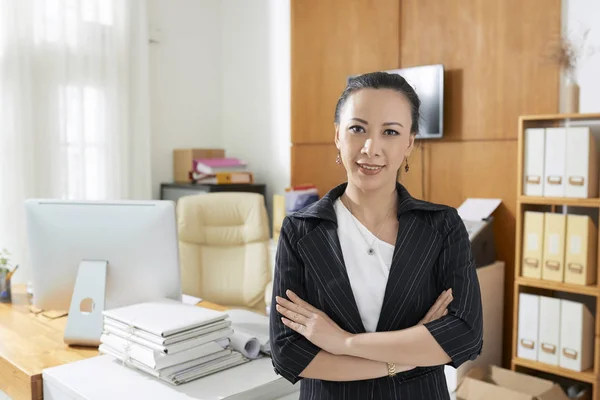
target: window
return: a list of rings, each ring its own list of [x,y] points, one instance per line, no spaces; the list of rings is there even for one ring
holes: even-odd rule
[[[33,33],[34,44],[39,51],[36,55],[37,65],[48,65],[50,74],[57,73],[61,75],[51,77],[57,84],[57,88],[45,94],[51,99],[57,99],[60,143],[60,164],[61,168],[60,197],[67,199],[102,199],[107,197],[107,159],[108,155],[107,140],[107,91],[105,74],[112,72],[105,67],[110,62],[107,58],[106,47],[110,42],[113,26],[113,2],[109,0],[35,0],[33,9],[34,29]],[[57,67],[55,63],[64,63]]]
[[[91,86],[84,86],[66,85],[60,92],[59,111],[62,117],[61,122],[65,124],[60,128],[61,136],[61,156],[64,169],[61,174],[64,180],[61,184],[63,191],[60,196],[67,199],[104,199],[106,192],[106,176],[107,142],[105,134],[107,128],[106,123],[106,100],[103,89]]]

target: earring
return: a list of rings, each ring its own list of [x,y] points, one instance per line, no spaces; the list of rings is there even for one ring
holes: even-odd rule
[[[406,158],[405,165],[405,172],[408,172],[409,170],[408,158],[407,160]]]
[[[342,162],[340,153],[339,151],[336,157],[336,164],[341,164],[341,162]]]

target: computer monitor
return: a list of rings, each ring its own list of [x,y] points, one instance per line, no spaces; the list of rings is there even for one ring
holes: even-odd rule
[[[432,65],[424,65],[383,71],[388,73],[401,75],[413,88],[421,101],[419,127],[419,133],[415,139],[436,139],[444,137],[444,64],[434,64]],[[356,76],[352,75],[347,78],[347,83]]]
[[[27,234],[33,287],[33,302],[36,307],[48,310],[69,310],[69,318],[65,332],[65,342],[70,344],[91,345],[99,344],[103,321],[102,310],[163,298],[181,300],[181,284],[176,220],[174,203],[170,201],[73,201],[30,199],[25,201]]]
[[[419,133],[416,138],[419,139],[431,139],[442,138],[444,134],[444,64],[436,64],[432,65],[424,65],[385,71],[389,73],[401,75],[413,88],[417,94],[421,102],[420,112],[421,116],[419,123]]]

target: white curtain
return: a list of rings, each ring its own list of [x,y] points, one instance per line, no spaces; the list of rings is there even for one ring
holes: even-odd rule
[[[148,99],[148,45],[146,0],[0,0],[0,248],[7,247],[14,255],[14,262],[25,265],[15,276],[16,281],[25,281],[28,277],[23,201],[27,198],[98,199],[138,199],[151,198],[150,168],[150,143]]]

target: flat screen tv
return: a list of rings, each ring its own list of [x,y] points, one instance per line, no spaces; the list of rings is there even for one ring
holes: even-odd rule
[[[398,74],[405,78],[410,85],[414,88],[421,101],[419,128],[419,134],[416,139],[426,139],[443,138],[443,132],[444,70],[443,64],[436,64],[389,70],[384,72]]]

